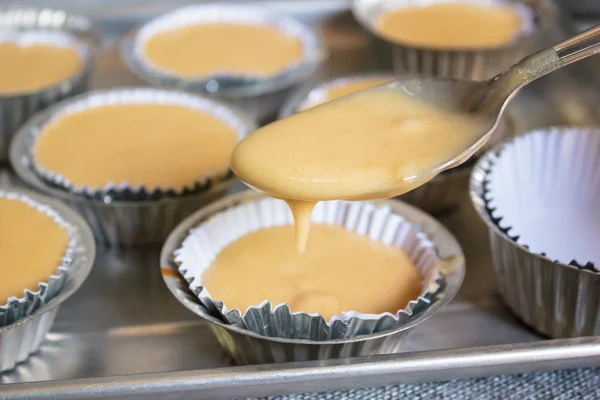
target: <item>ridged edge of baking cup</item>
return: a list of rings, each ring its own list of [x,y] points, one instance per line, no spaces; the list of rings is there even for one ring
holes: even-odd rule
[[[417,299],[411,300],[405,308],[396,313],[366,314],[353,311],[346,312],[327,321],[319,313],[291,312],[288,303],[274,304],[267,300],[242,312],[238,309],[228,309],[226,305],[211,296],[207,288],[202,285],[202,275],[211,265],[217,254],[224,248],[242,236],[259,229],[292,224],[293,218],[286,203],[276,199],[263,199],[221,212],[192,230],[175,253],[175,261],[180,263],[180,272],[189,283],[189,287],[197,296],[201,303],[228,323],[265,336],[314,340],[339,339],[374,333],[395,328],[407,322],[411,316],[426,309],[444,284],[439,271],[439,263],[432,243],[423,233],[419,233],[409,221],[391,211],[390,207],[378,207],[370,203],[353,203],[340,201],[322,202],[316,206],[311,219],[314,223],[326,223],[344,227],[361,235],[368,235],[371,240],[379,240],[403,249],[418,269],[423,279],[421,295]]]
[[[81,71],[73,76],[54,85],[34,91],[28,91],[20,93],[0,94],[0,115],[4,116],[0,121],[0,164],[7,161],[9,145],[13,136],[22,124],[31,116],[37,112],[67,97],[84,92],[88,86],[93,66],[94,52],[99,40],[89,19],[58,10],[29,8],[0,8],[0,29],[7,26],[13,34],[25,32],[50,32],[71,36],[78,45],[84,56],[84,65]]]
[[[514,241],[535,253],[546,256],[554,261],[598,272],[594,262],[584,257],[547,256],[558,246],[548,245],[548,249],[542,249],[523,238],[524,230],[533,224],[524,224],[524,215],[516,215],[515,211],[509,212],[509,206],[517,206],[522,211],[528,202],[537,202],[538,206],[549,207],[548,214],[549,218],[554,215],[558,207],[562,208],[565,203],[557,204],[559,193],[573,193],[572,198],[566,200],[577,202],[565,204],[579,209],[587,203],[593,205],[600,190],[600,169],[598,162],[600,158],[600,128],[556,127],[535,130],[504,144],[501,149],[496,150],[494,159],[490,161],[483,192],[483,197],[490,217],[501,230]],[[493,184],[501,179],[510,179],[511,186]],[[553,185],[559,182],[564,185],[560,192]],[[525,211],[525,215],[538,211],[538,207]],[[534,184],[538,185],[537,190],[531,190]],[[516,168],[518,175],[513,174]],[[512,193],[512,198],[506,197]]]
[[[494,211],[489,208],[485,195],[489,171],[494,165],[506,144],[502,144],[486,153],[477,163],[471,175],[470,188],[471,199],[479,215],[488,227],[493,263],[500,292],[506,304],[524,323],[542,334],[555,338],[589,336],[600,334],[600,273],[555,261],[541,254],[531,252],[529,248],[519,243],[498,225],[498,220],[491,215]],[[567,131],[571,128],[550,128],[549,130],[562,130]]]
[[[398,353],[404,349],[414,327],[422,323],[437,313],[450,302],[459,290],[465,274],[464,254],[455,238],[441,223],[422,211],[401,201],[395,200],[385,200],[372,202],[378,206],[389,206],[394,214],[401,215],[429,237],[433,242],[439,258],[443,261],[443,266],[440,270],[445,283],[431,305],[422,312],[414,315],[406,324],[390,330],[351,338],[320,341],[271,337],[265,336],[228,324],[218,317],[210,313],[194,293],[190,291],[188,282],[180,275],[178,263],[174,261],[174,252],[189,234],[190,230],[222,211],[244,204],[257,201],[267,197],[257,192],[249,190],[227,196],[197,211],[179,224],[168,237],[161,250],[160,265],[164,282],[175,298],[185,307],[208,323],[209,327],[226,353],[238,364],[249,364],[334,359],[380,354]]]
[[[498,126],[488,142],[466,162],[452,169],[443,172],[430,181],[398,197],[408,203],[416,206],[427,212],[437,215],[450,211],[459,205],[467,195],[471,170],[477,159],[486,151],[500,142],[516,136],[516,126],[510,114],[505,113]],[[340,86],[347,82],[355,82],[367,78],[402,78],[399,76],[382,72],[375,72],[371,73],[355,74],[340,77],[318,83],[307,84],[295,91],[293,95],[288,98],[281,109],[278,118],[283,119],[305,109],[299,108],[304,104],[316,105],[326,94],[330,88]]]
[[[144,25],[131,36],[125,39],[122,46],[123,58],[131,69],[144,80],[160,86],[179,88],[191,91],[200,91],[233,99],[241,97],[252,96],[274,92],[291,86],[307,78],[326,57],[326,48],[314,30],[292,17],[255,7],[231,4],[204,4],[184,7],[158,17]],[[263,77],[225,71],[221,74],[195,78],[183,78],[174,73],[160,69],[147,60],[143,51],[143,46],[149,38],[156,34],[191,25],[210,22],[222,22],[245,23],[273,26],[283,32],[302,41],[304,49],[303,59],[276,75]]]
[[[508,5],[514,7],[521,16],[524,22],[520,33],[509,43],[503,47],[476,50],[444,49],[433,49],[413,46],[396,42],[379,34],[375,26],[379,17],[383,14],[403,6],[411,7],[416,5],[436,3],[444,0],[420,0],[408,2],[377,0],[373,1],[365,0],[353,0],[352,9],[354,16],[370,35],[373,43],[373,49],[375,57],[380,67],[403,73],[416,74],[425,77],[432,77],[477,80],[489,79],[528,55],[533,51],[537,29],[537,17],[534,11],[529,8],[524,4],[505,0],[460,0],[466,2],[484,4]]]
[[[69,237],[67,248],[60,264],[56,266],[56,272],[49,276],[47,281],[39,282],[37,290],[24,289],[24,293],[23,297],[11,297],[6,304],[0,303],[0,328],[11,324],[18,320],[31,314],[45,304],[51,299],[60,291],[68,273],[69,267],[73,259],[74,248],[77,244],[75,236],[74,227],[66,222],[63,218],[50,207],[42,203],[35,201],[26,195],[16,192],[6,191],[0,187],[0,199],[6,199],[19,201],[50,217],[60,226],[66,230]]]
[[[36,310],[29,315],[25,316],[6,326],[0,327],[0,372],[11,370],[16,364],[24,361],[33,353],[37,351],[44,340],[53,323],[61,304],[77,290],[89,275],[95,256],[95,246],[92,234],[88,226],[80,216],[60,201],[52,199],[33,193],[26,192],[8,187],[5,192],[22,195],[32,199],[36,202],[48,206],[70,225],[74,228],[73,235],[76,244],[73,248],[72,259],[61,288],[55,296],[48,300]]]
[[[164,104],[184,106],[216,117],[223,121],[236,131],[238,142],[255,129],[255,124],[249,121],[245,115],[229,106],[213,100],[188,93],[150,88],[119,88],[105,91],[93,91],[62,102],[53,107],[49,117],[36,127],[36,138],[43,134],[45,128],[65,117],[86,110],[106,106],[140,104]],[[169,188],[155,188],[149,189],[145,185],[133,186],[125,182],[112,182],[101,188],[73,185],[65,175],[49,170],[36,162],[35,155],[32,150],[33,167],[36,173],[49,183],[54,186],[81,196],[97,200],[126,201],[138,201],[151,200],[200,193],[233,176],[232,172],[229,167],[225,170],[202,176],[191,186],[185,186],[181,189]]]

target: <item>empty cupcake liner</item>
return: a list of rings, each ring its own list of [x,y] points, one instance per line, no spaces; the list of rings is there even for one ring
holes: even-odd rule
[[[410,301],[406,308],[395,313],[370,314],[348,311],[327,321],[321,315],[302,312],[291,312],[287,303],[273,304],[267,299],[262,303],[244,310],[230,309],[218,299],[212,298],[207,288],[202,285],[202,275],[209,268],[217,254],[228,245],[240,237],[263,228],[293,224],[293,218],[286,203],[280,200],[264,199],[259,201],[234,208],[219,214],[192,230],[176,253],[176,261],[180,263],[180,272],[189,282],[190,288],[207,308],[231,324],[265,336],[319,340],[346,338],[392,329],[406,323],[410,317],[428,307],[441,286],[438,261],[433,245],[423,233],[419,233],[410,222],[398,215],[392,213],[389,207],[377,207],[370,203],[353,203],[337,201],[319,203],[315,208],[312,218],[313,223],[324,223],[342,226],[361,235],[368,235],[370,239],[382,241],[404,249],[423,277],[423,289],[419,298]]]
[[[475,161],[486,151],[503,140],[514,137],[516,133],[515,125],[513,119],[509,114],[505,113],[495,131],[488,142],[472,156],[470,160],[459,166],[442,173],[429,182],[399,197],[408,203],[416,206],[427,212],[437,215],[453,210],[464,200],[468,193],[469,177]],[[353,82],[371,78],[388,78],[393,79],[395,75],[387,73],[376,72],[350,75],[341,77],[315,84],[309,84],[297,90],[284,104],[279,114],[279,119],[288,117],[311,106],[318,104],[325,100],[329,89],[334,87],[338,87],[348,82]]]
[[[558,127],[532,131],[487,153],[475,166],[471,179],[471,196],[479,214],[489,227],[493,261],[500,290],[505,301],[517,316],[536,330],[553,338],[600,335],[600,276],[595,267],[598,262],[597,239],[600,232],[595,224],[595,205],[600,194],[600,129]]]
[[[308,79],[326,58],[326,48],[314,30],[291,17],[274,13],[262,8],[231,4],[218,4],[214,3],[184,7],[161,16],[149,22],[125,38],[122,44],[122,53],[124,61],[132,71],[142,79],[157,86],[209,94],[234,104],[261,121],[274,115],[281,104],[295,85]],[[265,25],[272,26],[285,33],[302,41],[304,48],[304,58],[275,76],[247,76],[243,74],[226,71],[214,76],[199,77],[194,79],[181,77],[176,74],[156,68],[144,53],[144,46],[148,39],[159,33],[191,25],[216,22],[226,22]]]
[[[25,291],[25,296],[20,299],[10,298],[8,305],[0,305],[0,373],[14,368],[16,364],[25,361],[30,355],[38,350],[51,327],[61,303],[69,297],[78,289],[89,274],[94,260],[95,248],[92,233],[81,217],[60,202],[35,194],[14,190],[9,183],[0,188],[0,198],[13,198],[24,202],[49,215],[60,224],[67,227],[71,240],[62,265],[57,266],[57,274],[50,277],[49,281],[40,283],[39,290],[35,292]]]
[[[180,224],[171,234],[163,246],[161,253],[161,272],[167,286],[178,301],[191,311],[209,323],[209,326],[228,356],[238,364],[254,364],[344,358],[378,354],[398,353],[404,349],[406,339],[414,327],[432,316],[447,304],[459,290],[465,272],[464,257],[459,245],[450,232],[434,219],[421,211],[400,201],[392,200],[374,202],[375,208],[379,209],[389,207],[393,214],[406,219],[431,239],[443,267],[439,269],[442,284],[432,303],[421,312],[417,312],[404,324],[399,324],[395,328],[380,332],[341,339],[319,340],[311,340],[274,337],[265,336],[228,323],[217,313],[212,313],[189,288],[189,283],[179,272],[180,264],[175,261],[175,251],[181,247],[183,241],[189,237],[191,230],[208,221],[222,212],[250,204],[254,206],[266,196],[251,190],[228,196],[196,212]]]
[[[41,203],[35,201],[25,195],[15,192],[8,192],[0,189],[0,198],[20,201],[49,216],[59,225],[67,230],[70,240],[64,256],[61,262],[56,269],[56,273],[49,276],[47,281],[39,282],[37,290],[33,291],[25,288],[23,297],[11,297],[6,304],[0,303],[0,327],[6,326],[22,318],[31,314],[45,304],[59,292],[66,278],[71,261],[72,263],[74,248],[77,244],[74,234],[74,228],[63,219],[51,208]]]
[[[23,44],[42,43],[73,47],[78,50],[84,62],[84,67],[80,72],[69,78],[52,86],[31,92],[0,94],[0,163],[7,161],[10,141],[20,126],[31,116],[37,112],[65,98],[85,91],[88,85],[92,69],[94,48],[98,43],[98,38],[90,22],[87,18],[70,14],[58,10],[29,8],[25,9],[15,8],[0,9],[0,41],[15,41]]]
[[[61,103],[53,109],[51,114],[38,128],[38,135],[43,133],[44,128],[69,115],[78,113],[90,109],[107,106],[138,104],[164,104],[185,106],[214,116],[225,122],[237,132],[237,140],[239,141],[252,131],[254,125],[247,121],[244,116],[222,104],[208,99],[181,92],[152,89],[133,88],[91,92]],[[102,188],[74,185],[64,176],[48,169],[36,162],[34,154],[33,159],[33,167],[39,175],[52,184],[76,194],[96,199],[129,200],[149,200],[201,192],[232,176],[232,172],[228,168],[217,173],[200,176],[194,184],[179,190],[174,188],[148,188],[143,185],[135,187],[125,182],[112,182]]]
[[[71,190],[60,177],[39,168],[33,159],[32,147],[42,128],[59,113],[83,109],[91,106],[120,103],[126,100],[145,102],[179,102],[216,113],[238,127],[240,137],[254,130],[257,126],[245,114],[218,102],[197,96],[180,92],[156,89],[132,89],[127,88],[92,92],[64,102],[38,114],[19,130],[12,143],[10,153],[11,165],[19,177],[29,185],[43,192],[63,200],[84,217],[90,226],[98,242],[109,247],[128,247],[162,242],[177,223],[199,208],[223,196],[235,180],[229,171],[216,179],[210,178],[192,191],[181,193],[176,193],[169,191],[154,191],[150,193],[142,188],[131,188],[126,185],[117,185],[101,190]]]
[[[354,16],[370,34],[373,44],[374,55],[379,67],[395,71],[429,77],[478,80],[488,79],[496,75],[531,53],[535,46],[536,20],[534,12],[523,3],[507,0],[460,0],[466,2],[491,5],[510,5],[521,15],[523,22],[521,31],[514,40],[503,47],[474,50],[446,49],[433,49],[405,44],[394,41],[379,34],[376,25],[380,17],[386,13],[402,7],[424,6],[429,4],[447,0],[417,0],[409,2],[398,0],[389,1],[383,0],[353,0],[352,7]]]

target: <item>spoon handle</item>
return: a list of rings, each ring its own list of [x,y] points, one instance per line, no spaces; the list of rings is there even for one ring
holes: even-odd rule
[[[555,45],[527,57],[491,80],[479,108],[483,110],[489,110],[493,112],[497,112],[504,107],[520,88],[537,79],[569,64],[583,59],[600,52],[600,25],[599,25]]]

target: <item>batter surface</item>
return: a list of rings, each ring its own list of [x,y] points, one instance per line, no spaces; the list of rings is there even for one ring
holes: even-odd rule
[[[223,301],[228,309],[237,308],[244,313],[248,307],[260,304],[268,299],[274,305],[288,303],[292,312],[320,313],[326,320],[345,311],[356,311],[369,314],[377,314],[385,312],[395,313],[406,306],[410,300],[416,299],[422,290],[421,277],[415,266],[402,250],[333,225],[314,224],[305,253],[298,253],[294,246],[294,232],[292,226],[284,226],[262,229],[243,236],[223,249],[202,277],[203,284],[208,290],[212,298]]]
[[[46,127],[34,144],[33,151],[36,162],[46,169],[64,176],[74,185],[102,188],[111,183],[127,183],[132,186],[144,185],[148,188],[171,188],[179,190],[185,187],[191,187],[204,176],[226,172],[229,167],[231,153],[237,140],[236,131],[222,120],[190,107],[162,104],[131,104],[133,105],[101,106],[64,116]]]
[[[376,77],[372,78],[367,78],[354,80],[338,85],[332,87],[327,90],[325,98],[323,101],[317,102],[300,107],[299,111],[307,109],[325,102],[334,100],[361,90],[367,89],[378,85],[386,83],[392,80],[392,78],[378,78]]]
[[[219,23],[193,25],[157,34],[149,39],[145,45],[144,51],[146,56],[156,67],[188,78],[208,76],[226,72],[257,75],[276,75],[303,58],[303,46],[300,39],[289,36],[273,27],[262,25]]]
[[[72,48],[47,45],[38,45],[22,46],[8,41],[0,43],[0,94],[18,93],[31,91],[54,85],[75,75],[83,69],[83,62],[77,51]]]
[[[294,213],[298,236],[298,249],[302,252],[308,231],[311,210],[318,201],[339,199],[350,200],[367,200],[393,197],[409,191],[436,176],[431,169],[454,158],[478,140],[481,133],[487,130],[485,124],[473,116],[446,111],[401,93],[397,90],[384,87],[364,91],[325,105],[313,108],[263,127],[240,142],[233,151],[232,168],[241,180],[273,197],[286,200]]]
[[[380,19],[376,28],[380,34],[395,41],[421,47],[447,49],[474,49],[496,47],[500,47],[512,41],[517,35],[522,27],[522,18],[513,7],[506,5],[492,5],[476,4],[463,1],[435,3],[423,6],[409,7],[402,7],[383,15]]]
[[[20,200],[0,198],[0,277],[0,305],[5,305],[10,297],[23,298],[25,289],[37,291],[39,282],[47,282],[50,276],[56,273],[67,251],[69,239],[67,230],[59,225],[49,216]]]

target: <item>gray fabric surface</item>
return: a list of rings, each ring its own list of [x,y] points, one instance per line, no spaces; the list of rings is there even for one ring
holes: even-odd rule
[[[587,400],[600,399],[600,368],[585,368],[587,369],[566,370],[543,373],[533,373],[510,375],[432,383],[408,384],[387,386],[378,388],[369,388],[321,393],[307,393],[263,398],[259,400],[328,400],[332,399],[371,400],[411,399],[420,400],[503,400],[507,399],[530,400],[544,400],[548,399],[567,400]]]

